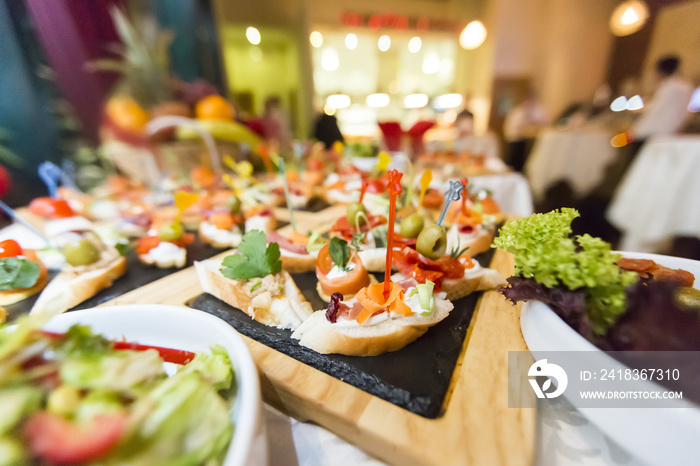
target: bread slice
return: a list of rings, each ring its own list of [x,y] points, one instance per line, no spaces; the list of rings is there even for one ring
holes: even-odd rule
[[[280,297],[271,297],[269,293],[264,293],[253,298],[248,295],[238,281],[224,277],[220,271],[223,259],[210,259],[203,261],[195,262],[194,265],[203,291],[246,313],[255,320],[266,325],[284,329],[295,329],[307,318],[313,313],[311,306],[306,300],[287,271],[281,271],[284,283],[284,294]]]
[[[90,298],[103,289],[112,285],[114,281],[126,272],[126,259],[120,255],[102,267],[91,269],[81,273],[66,271],[60,273],[49,283],[41,294],[29,313],[35,314],[39,313],[60,314]]]
[[[206,222],[201,222],[199,228],[199,237],[203,242],[211,245],[216,248],[221,249],[235,248],[239,245],[242,239],[242,233],[235,234],[227,241],[222,241],[221,239],[210,236],[207,233],[208,229],[204,227]]]
[[[315,270],[317,261],[317,256],[310,254],[298,254],[292,253],[283,249],[280,249],[281,254],[280,259],[282,262],[283,269],[290,273],[303,273]]]
[[[478,254],[489,250],[493,241],[496,229],[488,227],[479,227],[479,234],[475,236],[460,234],[457,225],[452,225],[448,231],[447,236],[447,251],[467,249],[467,253],[472,257]]]
[[[443,279],[441,291],[446,292],[448,300],[454,301],[477,291],[483,291],[506,285],[507,283],[498,271],[488,268],[480,268],[477,272],[459,279]],[[400,273],[394,273],[391,278],[392,282],[400,282],[410,277]]]
[[[340,354],[352,356],[375,356],[386,352],[397,351],[419,338],[432,326],[443,320],[453,308],[453,304],[447,300],[437,300],[435,309],[431,315],[425,317],[418,314],[408,317],[401,317],[384,321],[376,325],[364,325],[341,326],[329,322],[325,316],[325,311],[317,311],[300,325],[292,334],[292,338],[299,340],[299,344],[322,354]]]
[[[31,287],[4,291],[0,292],[0,306],[7,306],[23,300],[39,292],[45,288],[48,282],[47,276],[45,275],[39,279],[38,279],[36,284]]]
[[[386,259],[387,247],[382,248],[361,249],[358,254],[363,264],[368,272],[384,272],[386,263]]]

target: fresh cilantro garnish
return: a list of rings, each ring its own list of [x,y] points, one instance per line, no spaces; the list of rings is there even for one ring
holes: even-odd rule
[[[570,224],[580,214],[575,210],[568,207],[545,214],[535,214],[519,220],[506,223],[501,229],[492,246],[514,254],[516,275],[533,279],[540,284],[547,287],[564,286],[572,290],[585,288],[587,307],[587,311],[597,334],[603,334],[608,328],[626,308],[625,288],[637,280],[637,274],[633,272],[624,272],[616,264],[622,255],[612,253],[609,244],[600,239],[586,235],[570,237],[572,230]]]
[[[266,244],[266,237],[265,233],[259,230],[252,230],[244,235],[238,249],[238,253],[226,257],[223,261],[222,273],[225,277],[233,279],[243,279],[262,278],[271,274],[275,274],[280,272],[283,264],[280,260],[280,254],[279,245],[275,243]]]
[[[121,256],[124,256],[136,246],[132,243],[127,242],[125,243],[119,243],[115,244],[115,248]]]
[[[40,268],[38,263],[27,259],[15,257],[0,258],[0,291],[4,291],[21,288],[28,288],[35,285],[40,275]]]
[[[329,253],[334,264],[342,270],[347,270],[346,268],[348,261],[350,257],[350,247],[346,241],[342,239],[337,237],[333,237],[330,241],[329,246]]]

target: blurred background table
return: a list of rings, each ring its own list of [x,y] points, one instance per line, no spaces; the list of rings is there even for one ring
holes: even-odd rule
[[[644,145],[622,181],[606,214],[608,220],[622,232],[620,250],[657,252],[675,236],[687,236],[700,238],[700,136],[670,136],[654,138]]]
[[[607,166],[615,160],[617,152],[610,144],[611,134],[607,131],[596,129],[587,129],[564,131],[552,129],[542,131],[537,138],[531,154],[525,166],[525,172],[529,180],[533,195],[536,201],[541,200],[549,187],[559,181],[564,181],[568,183],[577,197],[582,197],[590,193],[604,177]]]

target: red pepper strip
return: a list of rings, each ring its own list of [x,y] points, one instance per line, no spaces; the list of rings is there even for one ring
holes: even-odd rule
[[[192,361],[196,355],[195,353],[188,351],[148,345],[143,345],[122,340],[117,341],[112,341],[115,350],[124,350],[145,351],[151,349],[155,349],[160,355],[165,362],[184,365]],[[64,337],[65,333],[52,332],[46,331],[41,331],[42,334],[51,339],[59,339]]]

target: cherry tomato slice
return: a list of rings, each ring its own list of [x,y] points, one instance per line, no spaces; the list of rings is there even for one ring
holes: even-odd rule
[[[19,244],[14,240],[6,240],[0,242],[0,258],[14,257],[22,255],[23,251]]]
[[[58,217],[62,218],[74,216],[74,212],[65,200],[52,198],[53,197],[39,197],[32,201],[29,206],[29,210],[32,214],[43,217],[52,218]]]
[[[69,421],[58,415],[47,412],[40,412],[31,416],[24,425],[24,435],[27,439],[30,451],[42,459],[52,464],[65,465],[82,463],[96,460],[105,455],[119,442],[126,428],[127,422],[126,415],[117,413],[99,415],[87,422],[80,424]]]

